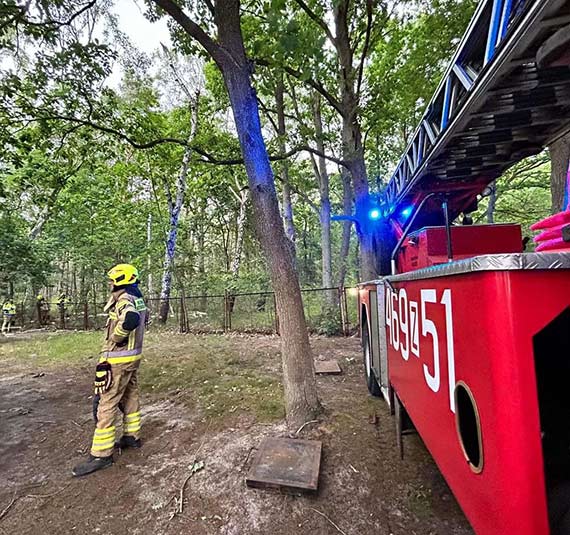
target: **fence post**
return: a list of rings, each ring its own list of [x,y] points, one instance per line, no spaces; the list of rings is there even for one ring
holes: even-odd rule
[[[225,332],[229,329],[231,329],[231,322],[229,318],[229,299],[228,290],[224,289],[223,312],[223,331]]]
[[[342,329],[344,336],[348,336],[349,334],[348,310],[347,303],[346,292],[346,288],[343,286],[339,288],[340,294],[340,302]]]
[[[181,294],[180,301],[180,314],[179,329],[181,333],[186,333],[188,330],[188,324],[186,310],[186,306],[185,299],[183,291]]]
[[[280,336],[280,330],[279,319],[276,301],[275,292],[272,293],[273,298],[274,314],[275,321],[274,322],[274,329],[276,334]]]
[[[86,300],[83,305],[83,326],[84,330],[88,330],[89,328],[89,315],[88,304]]]

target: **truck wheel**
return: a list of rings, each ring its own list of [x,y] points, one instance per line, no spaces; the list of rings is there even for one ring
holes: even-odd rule
[[[372,354],[367,322],[365,322],[362,329],[362,336],[363,358],[364,363],[365,377],[369,393],[376,397],[381,397],[381,391],[372,368]]]

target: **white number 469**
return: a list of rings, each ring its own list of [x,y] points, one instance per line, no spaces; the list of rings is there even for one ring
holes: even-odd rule
[[[390,345],[399,352],[404,360],[408,361],[411,353],[420,359],[420,322],[422,339],[427,338],[431,339],[433,351],[433,372],[426,362],[423,366],[424,378],[428,387],[435,393],[439,392],[441,380],[440,353],[438,329],[436,323],[428,318],[426,304],[438,304],[437,293],[436,289],[421,289],[419,308],[418,302],[408,299],[407,291],[403,288],[398,291],[386,290],[386,324]],[[445,289],[438,303],[445,307],[445,335],[447,350],[449,401],[451,411],[455,412],[454,394],[455,382],[455,369],[453,331],[453,323],[451,289]],[[418,308],[421,313],[418,318]]]

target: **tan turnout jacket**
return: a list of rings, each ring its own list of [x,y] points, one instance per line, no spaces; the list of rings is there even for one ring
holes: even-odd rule
[[[100,361],[107,361],[111,364],[121,364],[141,360],[146,314],[146,306],[142,297],[138,297],[129,293],[123,288],[112,293],[104,309],[108,314],[106,329],[106,335],[102,350]],[[139,317],[138,326],[130,332],[124,329],[124,323],[126,315],[129,311],[137,313]]]

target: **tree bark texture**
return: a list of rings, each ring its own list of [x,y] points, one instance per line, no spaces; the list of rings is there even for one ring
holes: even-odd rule
[[[159,322],[164,324],[168,319],[172,281],[173,264],[175,255],[180,213],[183,207],[187,183],[188,170],[192,153],[190,145],[195,136],[198,122],[198,96],[192,110],[191,129],[188,145],[185,149],[180,169],[176,183],[176,195],[175,200],[169,199],[169,229],[167,237],[163,265],[163,271],[160,297],[159,316]]]
[[[565,208],[563,205],[565,196],[566,182],[570,159],[570,132],[552,144],[549,148],[551,163],[551,184],[552,212],[557,213]]]

